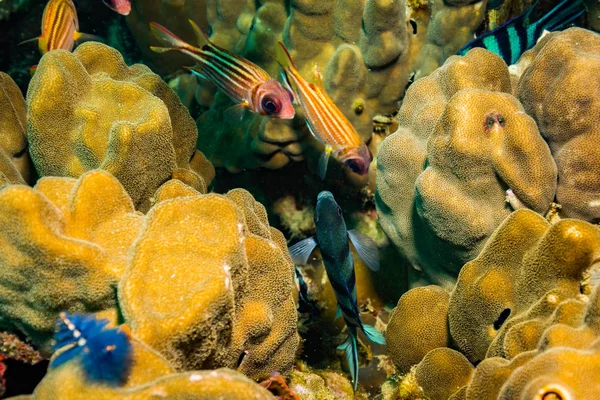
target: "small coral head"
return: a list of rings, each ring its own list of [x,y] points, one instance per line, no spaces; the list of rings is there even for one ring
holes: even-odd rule
[[[363,142],[356,148],[354,148],[347,151],[340,156],[340,160],[348,169],[354,173],[361,175],[366,175],[368,172],[370,164],[372,160],[372,155],[367,147]]]
[[[287,119],[292,119],[296,113],[292,103],[293,99],[292,93],[287,89],[281,86],[280,82],[270,79],[257,88],[255,98],[253,103],[257,109],[258,113],[274,118]]]

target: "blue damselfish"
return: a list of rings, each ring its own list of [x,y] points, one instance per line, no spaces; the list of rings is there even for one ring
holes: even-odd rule
[[[86,378],[91,382],[117,386],[125,383],[129,375],[132,364],[132,348],[129,335],[123,328],[106,329],[109,320],[99,319],[92,315],[61,313],[57,322],[54,351],[60,350],[59,354],[51,361],[50,368],[56,368],[73,360],[79,360]]]
[[[537,21],[530,21],[530,17],[538,4],[538,0],[524,13],[497,28],[478,37],[459,50],[457,55],[464,55],[474,47],[483,47],[501,56],[508,65],[515,64],[524,52],[533,47],[544,31],[553,31],[558,30],[580,17],[585,11],[583,0],[566,0],[562,1],[550,11]]]
[[[349,239],[353,243],[358,253],[368,267],[375,271],[379,270],[379,259],[377,245],[367,236],[355,230],[347,230],[342,211],[336,202],[333,195],[327,191],[323,191],[318,195],[315,213],[316,237],[307,238],[290,247],[290,253],[296,265],[305,265],[311,253],[318,244],[320,248],[323,262],[338,303],[338,316],[343,316],[347,326],[349,334],[347,338],[337,349],[345,350],[355,391],[358,383],[358,367],[357,330],[361,329],[370,341],[380,344],[385,344],[385,339],[374,327],[362,323],[357,303],[356,284],[353,259],[349,244]]]

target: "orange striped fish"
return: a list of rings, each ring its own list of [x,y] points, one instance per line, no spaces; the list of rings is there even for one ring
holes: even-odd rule
[[[41,53],[44,54],[49,51],[57,49],[62,49],[72,51],[76,41],[84,39],[98,39],[94,36],[78,32],[79,26],[77,14],[75,6],[72,0],[50,0],[47,4],[43,12],[41,28],[42,33],[39,37],[24,41],[21,44],[32,41],[38,41],[38,46]]]
[[[194,58],[199,64],[190,70],[197,75],[212,82],[237,104],[225,111],[228,116],[242,118],[246,109],[265,116],[284,119],[293,119],[295,112],[292,103],[293,97],[292,93],[271,77],[266,71],[249,61],[211,43],[207,36],[194,22],[189,20],[200,44],[200,48],[192,46],[176,36],[164,27],[154,22],[149,23],[153,35],[167,47],[160,47],[150,46],[153,51],[160,53],[172,50],[177,50]]]
[[[318,174],[323,180],[326,173],[328,161],[331,155],[341,162],[353,172],[362,175],[367,175],[372,156],[366,145],[360,138],[354,127],[334,103],[322,87],[306,81],[298,72],[288,51],[283,43],[279,42],[275,58],[283,68],[286,79],[289,85],[294,88],[298,100],[303,110],[308,128],[316,139],[326,147],[319,161]]]

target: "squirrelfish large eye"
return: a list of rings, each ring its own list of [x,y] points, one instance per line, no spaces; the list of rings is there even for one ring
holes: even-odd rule
[[[262,108],[266,114],[272,115],[273,114],[279,113],[281,110],[281,105],[279,100],[268,97],[266,97],[262,99],[261,104]]]

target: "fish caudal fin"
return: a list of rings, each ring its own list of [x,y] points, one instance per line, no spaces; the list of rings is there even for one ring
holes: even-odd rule
[[[155,22],[150,22],[150,28],[152,33],[165,47],[150,46],[151,50],[158,53],[163,53],[172,50],[184,50],[193,51],[194,47],[190,45],[178,37],[167,29],[161,25]]]
[[[358,360],[357,341],[355,328],[348,326],[350,332],[346,340],[336,349],[345,351],[347,359],[351,377],[353,381],[353,388],[355,392],[358,384]]]
[[[537,29],[540,33],[544,30],[552,31],[557,30],[572,22],[581,16],[586,11],[582,0],[564,0],[535,23]]]
[[[375,328],[371,325],[363,324],[362,329],[365,334],[369,340],[375,343],[383,345],[386,344],[385,338],[384,337],[381,332],[380,332]]]
[[[321,155],[319,159],[318,170],[318,175],[322,181],[323,180],[324,180],[326,175],[329,159],[333,150],[331,146],[326,146],[325,149]],[[308,126],[312,133],[312,130],[307,120],[307,124]],[[313,136],[315,136],[313,132]]]
[[[211,41],[209,40],[208,36],[193,20],[189,19],[188,20],[191,25],[195,35],[198,47],[201,48],[205,45],[212,45]]]
[[[22,41],[23,42],[18,43],[18,46],[25,44],[34,42],[38,42],[41,38],[41,36],[37,37],[36,37]]]

